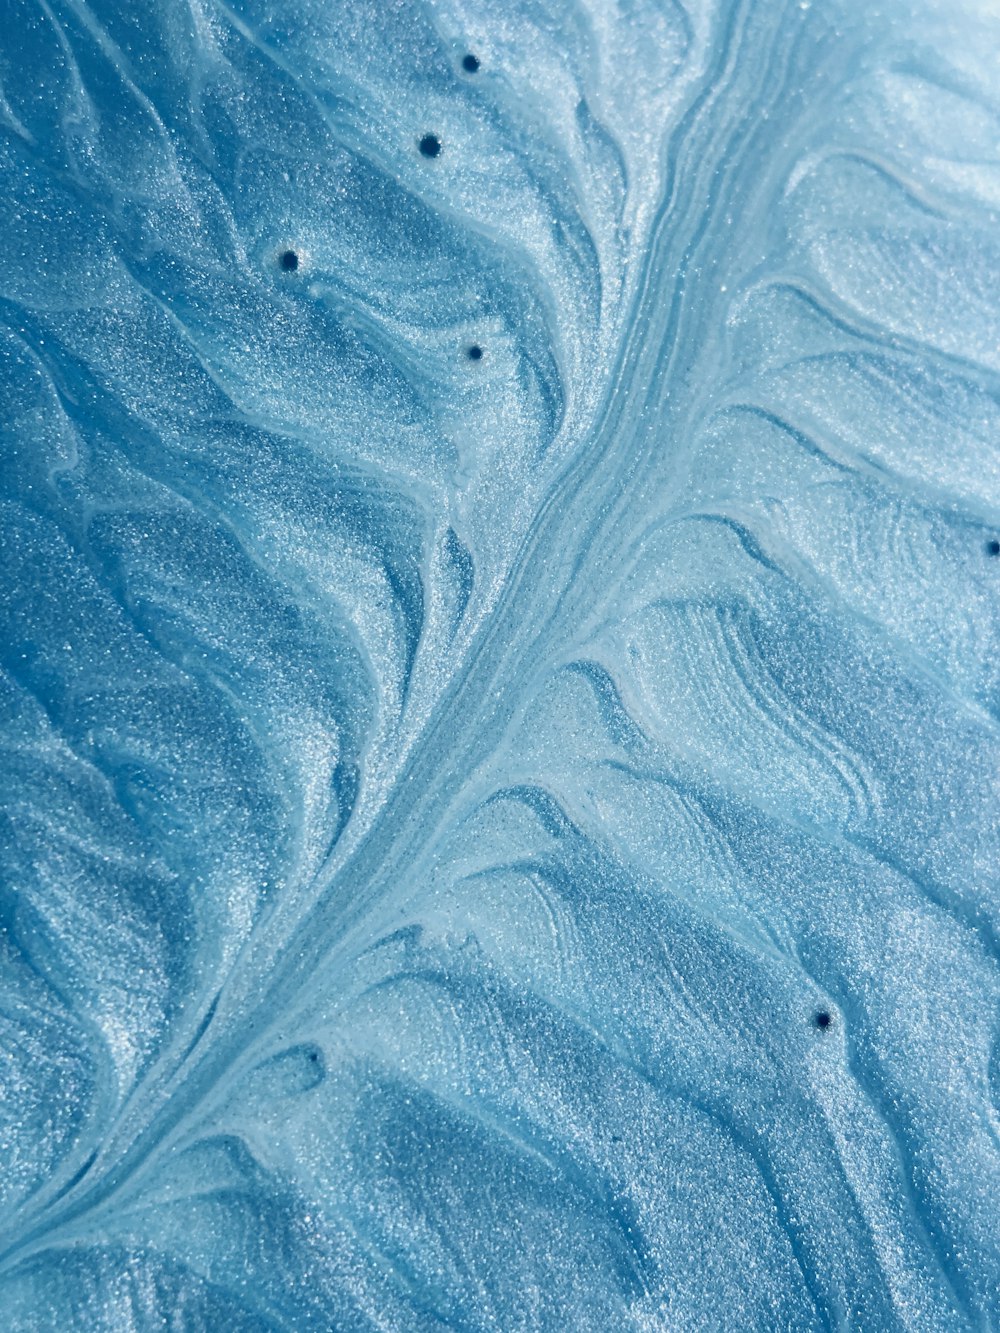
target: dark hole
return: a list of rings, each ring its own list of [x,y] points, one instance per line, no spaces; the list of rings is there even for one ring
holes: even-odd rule
[[[315,1050],[311,1050],[309,1053],[309,1060],[314,1063],[317,1063],[319,1059],[319,1053]]]
[[[480,61],[473,53],[467,53],[462,60],[462,69],[469,73],[476,73],[480,67]]]
[[[988,554],[993,557],[1000,556],[1000,540],[992,539],[986,543],[986,550]]]
[[[467,358],[473,361],[478,361],[482,359],[483,355],[483,349],[478,345],[471,345],[467,350]]]
[[[425,134],[419,142],[419,149],[422,155],[429,158],[435,158],[440,154],[442,147],[441,141],[437,135],[431,134]]]
[[[297,253],[293,250],[290,249],[283,251],[279,258],[279,262],[282,269],[289,272],[297,270],[299,263],[299,259]]]
[[[825,1029],[829,1027],[832,1021],[830,1013],[824,1010],[820,1010],[815,1014],[814,1019],[815,1026],[821,1029]]]

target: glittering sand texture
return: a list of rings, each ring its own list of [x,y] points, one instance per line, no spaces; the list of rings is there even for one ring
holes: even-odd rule
[[[776,1333],[1000,1328],[1000,114],[1000,10],[985,0],[796,1],[556,0],[6,0],[0,25],[0,1324],[7,1333],[432,1333]]]

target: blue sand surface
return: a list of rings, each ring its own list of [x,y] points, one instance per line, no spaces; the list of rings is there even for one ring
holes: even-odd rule
[[[0,1327],[8,1333],[257,1331],[978,1330],[1000,1327],[1000,18],[994,0],[5,0],[0,19],[0,746]]]

